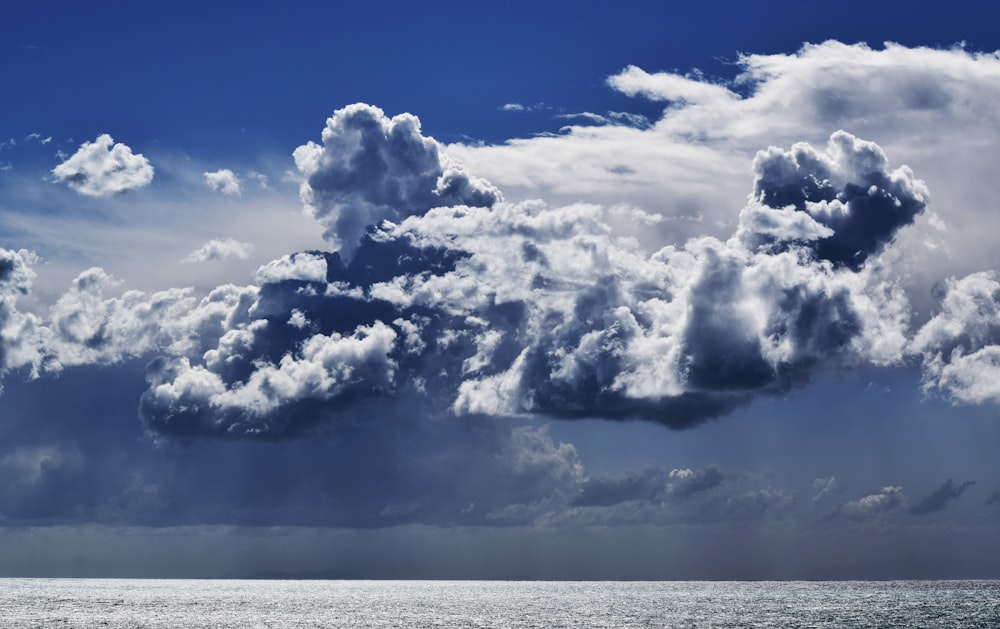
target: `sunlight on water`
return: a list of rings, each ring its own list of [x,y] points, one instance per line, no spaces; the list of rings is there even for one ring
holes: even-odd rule
[[[133,628],[138,627],[414,627],[418,628],[483,627],[833,627],[856,626],[901,627],[1000,627],[1000,581],[801,582],[506,582],[484,581],[332,581],[3,579],[0,597],[0,625],[13,628],[49,626]]]

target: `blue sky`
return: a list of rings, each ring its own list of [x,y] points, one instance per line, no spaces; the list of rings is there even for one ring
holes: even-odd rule
[[[765,14],[747,5],[507,3],[503,8],[447,3],[412,5],[12,3],[0,15],[0,72],[7,96],[0,107],[0,536],[6,575],[206,576],[275,573],[369,577],[596,578],[834,578],[997,577],[1000,475],[993,452],[1000,439],[1000,283],[996,254],[998,39],[977,2],[919,11],[896,3],[772,4]]]

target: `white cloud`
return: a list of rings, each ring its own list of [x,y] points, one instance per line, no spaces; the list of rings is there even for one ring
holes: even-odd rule
[[[852,520],[868,520],[882,516],[896,509],[905,502],[905,496],[901,488],[897,486],[885,486],[878,492],[867,495],[857,500],[845,502],[838,506],[831,515],[835,517],[841,517]]]
[[[690,104],[714,102],[721,100],[735,101],[739,96],[723,86],[707,82],[699,78],[692,78],[669,73],[650,74],[635,66],[628,66],[625,70],[608,78],[608,84],[615,89],[629,96],[643,96],[652,100],[663,101],[683,101]]]
[[[261,284],[276,283],[290,280],[326,283],[327,267],[326,258],[321,255],[308,253],[296,253],[274,260],[259,268],[256,273],[256,283]]]
[[[65,183],[78,193],[95,197],[103,197],[144,187],[152,181],[154,174],[154,169],[142,154],[133,154],[131,148],[121,143],[115,143],[110,135],[102,134],[92,142],[86,142],[68,159],[54,168],[52,172],[56,179]]]
[[[232,238],[217,238],[209,241],[183,258],[181,262],[200,262],[222,260],[229,258],[234,258],[246,260],[253,250],[253,244],[238,241]]]
[[[206,184],[214,191],[230,196],[239,197],[242,193],[242,188],[240,180],[232,170],[228,169],[222,169],[212,172],[203,172]]]
[[[698,77],[630,68],[608,79],[611,85],[633,95],[672,99],[657,122],[648,130],[618,126],[579,126],[560,136],[516,139],[494,146],[448,145],[447,150],[475,172],[499,185],[509,199],[545,198],[553,206],[583,200],[608,204],[625,202],[665,216],[663,224],[638,235],[644,245],[653,250],[667,244],[680,245],[699,234],[726,238],[733,227],[737,209],[743,207],[751,175],[746,166],[759,149],[805,141],[817,146],[839,129],[876,142],[895,162],[908,164],[934,194],[933,213],[902,234],[907,254],[898,271],[919,313],[931,310],[930,288],[945,275],[962,276],[979,270],[995,249],[992,235],[1000,231],[1000,213],[981,210],[996,207],[1000,183],[990,170],[1000,159],[1000,111],[994,106],[1000,96],[1000,57],[995,54],[978,54],[959,49],[908,48],[890,43],[881,49],[830,42],[806,46],[794,54],[742,55],[737,62],[741,73],[727,87]],[[935,229],[943,220],[950,227],[946,232]]]

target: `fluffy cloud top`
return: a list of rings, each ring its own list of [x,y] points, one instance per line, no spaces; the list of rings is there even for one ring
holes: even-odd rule
[[[134,154],[129,146],[121,143],[115,143],[109,134],[101,134],[92,142],[84,142],[75,153],[51,171],[56,179],[65,183],[78,193],[95,197],[104,197],[144,187],[152,181],[154,174],[154,168],[142,154]]]
[[[500,199],[499,191],[486,181],[470,175],[459,165],[441,152],[439,144],[432,138],[421,136],[419,119],[409,114],[401,114],[388,119],[380,109],[364,104],[355,104],[336,111],[322,132],[322,145],[310,142],[297,148],[294,153],[296,166],[305,178],[299,192],[307,211],[324,225],[326,237],[347,256],[354,250],[367,227],[386,219],[396,220],[409,215],[422,213],[431,207],[461,204],[490,207]]]
[[[208,187],[217,192],[230,196],[239,197],[242,193],[242,186],[240,180],[232,170],[228,169],[222,169],[212,172],[204,172],[203,176]]]

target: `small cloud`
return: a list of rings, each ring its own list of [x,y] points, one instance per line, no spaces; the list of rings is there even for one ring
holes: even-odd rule
[[[562,114],[555,117],[562,119],[573,120],[579,120],[597,125],[604,125],[609,124],[610,121],[606,117],[590,112],[585,112]]]
[[[838,484],[835,477],[832,476],[828,478],[818,478],[813,481],[812,488],[814,493],[812,497],[812,502],[815,504],[822,498],[837,488]]]
[[[528,112],[553,109],[552,107],[544,104],[545,103],[540,103],[533,105],[525,105],[518,103],[508,103],[499,108],[501,111],[510,112]]]
[[[248,258],[254,247],[251,243],[241,242],[231,238],[217,238],[207,242],[184,258],[181,262],[200,262],[221,260],[232,257],[244,260]]]
[[[133,153],[131,148],[121,143],[115,143],[109,134],[101,134],[92,142],[83,143],[76,153],[54,168],[52,172],[56,179],[67,184],[73,190],[84,195],[96,197],[104,197],[144,187],[152,181],[154,174],[154,169],[142,154]]]
[[[831,513],[829,517],[840,517],[853,520],[865,520],[872,519],[895,509],[903,503],[905,498],[900,486],[886,486],[879,491],[854,501],[849,501],[841,504]]]
[[[261,189],[267,189],[269,181],[267,176],[265,174],[254,171],[250,171],[246,176],[247,178],[252,179],[257,181]]]
[[[38,133],[32,133],[25,137],[25,141],[30,141],[34,140],[38,141],[41,145],[46,145],[52,141],[52,136],[44,137]]]
[[[914,515],[922,515],[943,510],[949,502],[956,499],[969,487],[975,484],[975,480],[967,481],[957,486],[951,479],[947,479],[942,486],[935,490],[930,494],[922,498],[910,509],[910,513]]]
[[[640,114],[625,112],[610,111],[607,116],[616,123],[641,129],[647,129],[653,125],[648,118]]]
[[[239,179],[231,169],[221,169],[217,171],[203,173],[207,185],[213,190],[229,196],[239,197],[242,193],[242,187]]]

